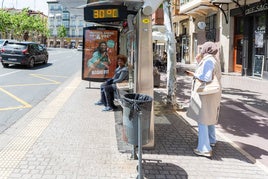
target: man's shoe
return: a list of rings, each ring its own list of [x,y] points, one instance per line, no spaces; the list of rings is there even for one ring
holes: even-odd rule
[[[210,146],[212,147],[216,147],[216,143],[211,143]]]
[[[212,151],[206,152],[202,152],[196,149],[194,149],[194,153],[199,156],[209,157],[210,159],[212,156]]]
[[[97,105],[104,105],[104,103],[100,101],[99,101],[93,104]]]
[[[115,110],[119,108],[115,105],[112,105],[112,108]]]
[[[103,111],[112,111],[114,109],[110,107],[106,107],[101,110]]]

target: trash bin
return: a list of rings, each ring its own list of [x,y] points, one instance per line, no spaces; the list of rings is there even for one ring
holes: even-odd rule
[[[134,145],[138,145],[138,126],[139,114],[140,116],[141,123],[142,139],[142,145],[149,143],[150,131],[151,112],[152,108],[152,97],[142,94],[131,93],[129,94],[125,94],[122,99],[123,113],[123,137],[125,141],[129,143]]]

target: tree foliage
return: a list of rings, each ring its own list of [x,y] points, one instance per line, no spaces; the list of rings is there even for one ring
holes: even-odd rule
[[[62,26],[59,26],[57,30],[58,32],[57,33],[60,38],[62,38],[66,37],[67,33],[67,28],[66,30],[65,26],[61,25]]]
[[[29,15],[29,9],[27,8],[22,10],[22,12],[11,12],[3,10],[0,10],[0,30],[3,36],[4,35],[6,39],[8,35],[8,34],[12,34],[12,37],[18,40],[28,40],[29,36],[36,37],[40,36],[44,37],[48,37],[49,31],[47,27],[47,23],[46,19],[42,19],[40,15]]]

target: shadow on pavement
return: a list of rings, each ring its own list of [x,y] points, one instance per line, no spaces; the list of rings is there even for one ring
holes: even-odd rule
[[[187,156],[196,157],[192,150],[196,147],[197,141],[197,133],[195,129],[187,123],[184,119],[163,103],[162,104],[161,99],[164,95],[160,93],[155,92],[154,97],[155,118],[154,116],[155,123],[155,145],[154,149],[143,149],[143,154],[152,154],[182,156]],[[213,149],[214,155],[212,160],[218,161],[222,161],[226,158],[231,158],[235,159],[249,163],[253,163],[249,159],[244,156],[228,143],[219,140],[214,150]],[[131,156],[132,145],[126,143],[123,139],[122,128],[123,130],[122,111],[115,111],[116,134],[117,138],[118,150],[123,153],[129,153]]]
[[[230,84],[223,86],[221,105],[221,107],[218,126],[226,133],[233,135],[233,136],[245,138],[251,145],[246,144],[240,141],[240,142],[233,141],[242,149],[246,151],[250,154],[257,159],[261,159],[263,156],[267,156],[267,148],[261,148],[256,144],[256,140],[261,140],[265,141],[268,137],[268,111],[267,113],[268,105],[267,100],[263,99],[260,93],[253,91],[247,90],[243,90],[243,85],[241,87],[242,89],[232,88]],[[190,99],[191,78],[184,76],[179,76],[177,79],[177,92],[176,90],[177,101],[185,106],[188,106]],[[183,109],[187,111],[187,107]]]
[[[220,117],[219,121],[222,128],[228,132],[237,136],[248,137],[252,135],[256,135],[265,139],[268,139],[268,113],[263,110],[268,109],[268,105],[266,101],[259,99],[257,93],[247,92],[240,90],[228,88],[223,90],[223,94],[228,94],[228,97],[222,97]],[[238,99],[232,98],[234,96],[239,96]]]
[[[155,175],[160,175],[162,174],[164,176],[169,175],[171,179],[172,178],[176,178],[177,177],[183,179],[187,179],[188,177],[188,175],[186,171],[180,167],[171,163],[162,163],[161,161],[155,160],[149,160],[143,159],[143,165],[144,176],[149,179],[151,178],[155,178]]]

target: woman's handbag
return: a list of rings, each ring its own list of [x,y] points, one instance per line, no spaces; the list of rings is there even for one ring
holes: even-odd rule
[[[197,88],[197,93],[200,95],[205,95],[217,93],[220,91],[220,84],[217,77],[215,76],[217,75],[213,75],[213,78],[211,82],[201,82],[200,80],[196,79],[195,80],[195,85]]]

